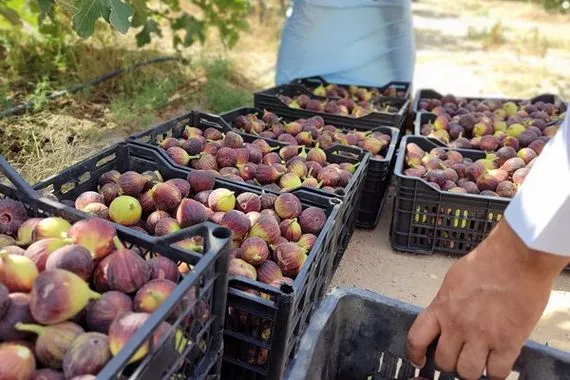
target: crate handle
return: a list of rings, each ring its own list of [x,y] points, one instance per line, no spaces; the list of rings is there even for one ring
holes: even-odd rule
[[[221,128],[223,132],[227,132],[233,130],[224,119],[217,115],[197,111],[193,113],[193,125],[205,125],[214,127]]]
[[[34,201],[38,196],[37,194],[30,184],[28,184],[24,178],[11,166],[3,155],[0,155],[0,169],[6,176],[18,191],[21,195],[20,196],[21,200],[30,201]]]

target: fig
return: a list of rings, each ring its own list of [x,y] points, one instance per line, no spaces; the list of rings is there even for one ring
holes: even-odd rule
[[[100,190],[100,192],[104,199],[104,203],[109,206],[113,200],[122,194],[122,193],[121,189],[119,185],[115,183],[106,183]]]
[[[248,278],[252,280],[257,280],[257,274],[256,270],[254,266],[241,259],[235,258],[231,260],[229,266],[229,276],[237,276],[244,277]]]
[[[459,186],[461,187],[467,191],[467,193],[472,194],[479,194],[480,192],[479,188],[478,188],[477,184],[471,181],[468,180],[464,182]]]
[[[35,371],[31,379],[34,380],[65,380],[64,374],[61,372],[48,368],[44,368]]]
[[[243,147],[244,143],[243,138],[238,134],[232,131],[228,131],[230,132],[227,132],[223,140],[223,145],[224,147],[233,148],[239,148]]]
[[[217,224],[220,224],[225,214],[224,212],[215,212],[207,219]]]
[[[31,299],[29,307],[34,320],[45,325],[50,325],[62,322],[73,317],[85,307],[90,299],[96,299],[100,297],[99,293],[92,291],[84,281],[78,276],[71,272],[60,269],[46,270],[38,275],[33,284],[30,295]]]
[[[276,182],[279,179],[280,175],[278,171],[274,166],[270,166],[265,164],[258,164],[256,171],[255,180],[261,184],[268,184]]]
[[[294,146],[286,146],[282,147],[279,151],[279,155],[282,159],[286,161],[292,158],[297,156],[300,148],[300,146],[296,145],[292,145]]]
[[[180,178],[174,178],[164,182],[169,185],[174,186],[180,191],[181,197],[182,198],[186,198],[190,194],[191,186],[189,182]]]
[[[30,296],[24,293],[12,293],[8,295],[8,302],[4,301],[3,303],[4,307],[8,304],[8,306],[0,320],[0,341],[12,341],[25,340],[29,338],[32,334],[15,329],[15,324],[19,322],[26,323],[34,323],[33,318],[29,310]]]
[[[500,145],[500,142],[498,138],[494,136],[486,135],[487,136],[482,136],[480,141],[479,143],[479,147],[481,150],[488,151],[496,151]]]
[[[165,217],[161,219],[155,226],[154,235],[159,236],[163,236],[179,231],[181,227],[176,219],[169,217]]]
[[[300,272],[301,268],[305,261],[307,257],[304,249],[297,245],[289,242],[278,245],[275,250],[275,255],[276,261],[282,272],[284,276],[290,277],[294,277]]]
[[[17,323],[14,327],[20,331],[24,331],[34,333],[38,335],[35,345],[35,356],[44,366],[56,369],[62,368],[63,357],[69,349],[76,338],[85,331],[80,326],[72,322],[63,322],[49,326],[43,326],[35,324]]]
[[[0,200],[0,234],[13,235],[18,231],[20,227],[28,218],[26,210],[21,202],[19,202],[6,198]]]
[[[166,279],[154,279],[143,285],[137,292],[133,302],[135,311],[151,313],[155,311],[170,295],[176,287],[176,283]]]
[[[192,199],[184,198],[180,204],[176,212],[176,219],[180,227],[184,228],[188,227],[204,222],[209,218],[206,212],[206,208],[200,203]]]
[[[117,170],[111,170],[107,172],[102,174],[99,178],[99,185],[102,186],[109,183],[118,183],[118,181],[121,175]]]
[[[90,204],[86,206],[81,210],[90,216],[94,216],[107,220],[109,219],[109,212],[108,207],[101,203],[90,203]]]
[[[514,157],[507,160],[500,168],[506,171],[510,174],[512,174],[517,170],[525,167],[525,162],[522,158],[518,157]]]
[[[240,248],[240,258],[250,264],[255,266],[260,265],[266,261],[269,255],[269,250],[267,245],[265,241],[258,237],[248,237],[242,244]]]
[[[542,151],[546,144],[545,141],[536,139],[529,144],[527,149],[530,149],[536,153],[536,155],[540,155],[542,152]]]
[[[268,209],[272,209],[274,206],[276,198],[277,200],[277,195],[271,193],[267,193],[263,192],[260,197],[261,203],[261,210]]]
[[[311,234],[318,235],[324,226],[327,218],[325,213],[322,209],[314,207],[308,207],[303,211],[299,217],[299,223],[303,232]]]
[[[176,208],[180,203],[182,199],[181,193],[177,186],[171,184],[163,183],[157,183],[150,191],[156,209],[166,211],[170,211]]]
[[[151,275],[151,279],[167,279],[173,282],[178,283],[180,276],[176,263],[170,259],[164,256],[157,256],[147,261],[152,270]]]
[[[507,180],[501,182],[497,185],[496,192],[499,196],[504,197],[511,198],[515,195],[517,190],[517,186],[512,182]]]
[[[498,185],[498,181],[495,177],[490,174],[486,173],[482,174],[477,180],[477,185],[480,191],[487,190],[495,191],[496,190]]]
[[[117,182],[120,187],[123,194],[133,196],[138,196],[144,189],[147,184],[148,180],[146,177],[134,171],[128,171],[122,174],[121,174]],[[181,149],[180,147],[175,149]]]
[[[177,139],[173,137],[166,137],[166,138],[159,142],[159,146],[164,149],[166,150],[172,147],[176,147],[180,146],[178,139]]]
[[[513,183],[520,187],[523,183],[530,170],[530,169],[522,167],[522,168],[517,169],[512,175],[512,179]]]
[[[465,178],[466,178],[472,181],[477,181],[478,178],[483,174],[485,170],[484,166],[478,163],[474,163],[466,166],[465,171]]]
[[[73,244],[77,244],[87,249],[90,253],[94,260],[100,260],[110,254],[114,249],[113,239],[116,235],[116,231],[112,224],[107,221],[97,218],[89,218],[77,222],[70,228],[68,235]]]
[[[171,159],[173,160],[175,164],[183,166],[188,166],[189,163],[191,159],[196,158],[196,156],[191,156],[181,147],[176,146],[166,149],[166,152]]]
[[[4,284],[0,283],[0,320],[2,319],[7,312],[10,306],[11,300],[9,296],[10,293],[9,290]]]
[[[35,242],[30,245],[25,251],[24,256],[31,260],[35,265],[38,271],[43,271],[48,257],[59,248],[63,247],[67,244],[64,239],[58,238],[47,238]]]
[[[258,237],[262,239],[268,243],[272,243],[276,241],[280,236],[280,230],[279,225],[275,217],[268,215],[262,213],[258,219],[255,224],[253,224],[249,232],[249,237]]]
[[[187,140],[182,144],[182,148],[191,156],[195,156],[198,155],[202,152],[203,146],[202,141],[201,141],[197,138],[192,138]]]
[[[263,156],[262,161],[261,163],[267,165],[272,166],[275,164],[283,162],[278,154],[274,152],[272,152]]]
[[[301,186],[302,184],[301,180],[296,174],[292,173],[286,173],[281,176],[281,177],[279,181],[279,186],[283,189],[294,189]]]
[[[31,244],[33,242],[32,235],[33,231],[35,227],[43,218],[31,218],[24,221],[19,227],[17,231],[17,244],[23,246]],[[9,243],[0,244],[0,248],[7,245],[12,245],[16,244],[13,238],[7,235],[0,235],[4,237],[4,239],[9,238],[9,239],[4,241]],[[12,242],[8,242],[11,238]],[[0,224],[2,223],[0,220]]]
[[[297,242],[301,238],[302,232],[301,227],[299,223],[296,218],[294,219],[287,219],[283,220],[280,224],[281,235],[288,240],[293,242]]]
[[[16,241],[15,239],[8,235],[2,234],[0,234],[0,249],[10,246],[15,246],[17,242]],[[30,244],[28,243],[26,244],[21,244],[24,245]]]
[[[298,217],[302,211],[302,206],[300,200],[294,195],[289,193],[285,193],[278,196],[276,199],[274,204],[275,210],[278,216],[283,219],[290,219]]]
[[[12,343],[2,343],[0,346],[0,367],[0,379],[13,380],[26,380],[31,378],[36,369],[36,363],[34,355],[30,349],[22,344]]]
[[[83,210],[86,206],[92,203],[104,203],[104,197],[98,193],[94,191],[87,191],[82,193],[76,198],[75,203],[75,208],[79,210]]]
[[[236,200],[234,192],[224,188],[219,188],[212,191],[209,196],[208,201],[209,208],[210,208],[214,211],[219,211],[226,212],[230,210],[234,209]]]
[[[38,269],[32,260],[26,256],[9,254],[5,248],[0,251],[0,282],[6,286],[10,292],[29,292],[35,279],[39,273]]]
[[[86,308],[85,322],[90,331],[93,331],[107,334],[111,324],[116,317],[126,312],[131,312],[133,309],[133,303],[130,297],[121,292],[115,291],[109,291],[102,294],[100,298],[89,303]]]
[[[170,217],[170,213],[169,215],[166,211],[158,210],[153,212],[152,212],[148,217],[146,221],[146,227],[148,232],[152,234],[154,234],[155,228],[158,223],[161,219]]]
[[[322,166],[326,164],[327,158],[325,151],[320,148],[317,146],[308,151],[307,153],[306,160],[315,162],[321,165]]]
[[[126,195],[122,195],[114,199],[111,203],[109,207],[109,216],[112,221],[125,226],[130,226],[135,225],[141,220],[142,212],[142,208],[138,200],[131,196]]]
[[[251,226],[249,220],[246,215],[242,212],[237,210],[228,210],[222,218],[219,225],[226,227],[232,231],[232,236],[234,240],[238,240],[243,238],[248,232]]]
[[[330,169],[326,167],[319,171],[317,178],[317,179],[325,185],[323,186],[328,186],[332,187],[337,186],[340,180],[340,176],[338,172],[334,169]]]
[[[47,238],[61,238],[65,236],[65,235],[71,227],[71,224],[64,219],[59,217],[49,217],[45,218],[38,222],[33,230],[32,235],[33,240],[36,241]]]
[[[208,140],[213,140],[215,141],[220,140],[224,137],[223,136],[222,132],[215,128],[210,127],[205,130],[204,129],[203,136]]]
[[[227,147],[223,147],[218,150],[216,157],[217,164],[218,168],[230,167],[234,167],[237,162],[237,155],[235,150],[231,148]]]
[[[218,168],[216,159],[214,155],[212,154],[206,153],[202,153],[198,159],[195,159],[191,161],[191,167],[195,169],[204,170],[217,170]]]
[[[237,205],[237,209],[247,214],[248,213],[253,211],[258,212],[261,210],[261,201],[260,197],[256,194],[249,192],[245,192],[240,194],[236,197]]]
[[[93,286],[96,291],[102,293],[100,292],[105,292],[110,290],[107,278],[107,270],[110,259],[110,256],[106,256],[105,258],[101,260],[97,263],[93,272],[92,281]]]
[[[122,246],[117,237],[114,241],[117,249],[111,256],[107,269],[107,278],[111,290],[115,290],[127,293],[131,293],[136,291],[143,285],[148,282],[151,276],[151,268],[147,262],[135,252]]]
[[[69,379],[79,376],[86,375],[97,375],[111,358],[110,345],[110,339],[104,334],[96,332],[88,332],[80,335],[75,339],[63,359],[63,370],[66,378]]]
[[[517,156],[521,158],[524,161],[525,165],[529,163],[533,159],[537,157],[537,155],[535,151],[530,148],[523,148],[518,151]]]
[[[308,252],[311,250],[315,243],[317,239],[317,236],[313,234],[309,233],[304,233],[301,237],[296,243],[298,245],[302,248],[306,250]]]
[[[267,260],[260,265],[257,269],[257,280],[267,284],[271,284],[274,282],[282,279],[283,275],[279,266],[275,262]]]
[[[51,254],[50,254],[45,263],[45,270],[58,269],[63,269],[71,272],[77,275],[85,281],[89,281],[91,275],[93,263],[92,257],[89,251],[80,245],[72,244],[60,248],[56,250]]]

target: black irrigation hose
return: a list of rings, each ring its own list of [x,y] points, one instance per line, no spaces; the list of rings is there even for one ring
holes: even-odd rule
[[[170,61],[182,61],[183,63],[187,63],[187,59],[180,57],[164,56],[135,63],[124,68],[115,70],[96,78],[90,80],[84,83],[74,85],[66,89],[51,93],[48,97],[49,100],[53,100],[62,96],[82,90],[88,87],[97,85],[102,82],[117,76],[125,72],[131,71],[142,66]],[[34,102],[33,100],[27,103],[22,104],[4,111],[0,112],[0,118],[22,113],[33,107]]]

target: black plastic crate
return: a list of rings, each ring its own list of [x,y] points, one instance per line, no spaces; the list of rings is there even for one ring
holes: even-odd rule
[[[249,376],[256,374],[264,374],[272,379],[274,374],[281,373],[288,357],[293,354],[296,343],[310,317],[314,306],[322,297],[326,291],[334,272],[333,264],[338,251],[339,237],[341,226],[339,214],[342,203],[338,198],[325,197],[303,190],[298,190],[294,193],[301,201],[303,208],[311,206],[322,208],[327,215],[328,219],[294,284],[278,289],[262,283],[241,278],[235,278],[230,281],[230,287],[247,287],[271,296],[274,300],[268,300],[234,288],[228,290],[227,306],[244,314],[248,322],[260,318],[270,327],[272,339],[269,343],[263,342],[260,337],[250,336],[231,323],[235,321],[230,313],[227,318],[224,346],[224,358]],[[62,199],[74,199],[84,191],[96,189],[100,174],[113,169],[120,171],[131,170],[158,170],[165,180],[173,178],[186,178],[188,172],[171,166],[156,158],[160,156],[156,150],[129,143],[120,143],[83,162],[72,167],[58,175],[35,186],[37,190],[50,192]],[[238,348],[249,344],[255,349],[265,348],[269,351],[267,363],[262,366],[252,366],[251,370],[246,360],[240,360]],[[214,188],[223,187],[231,190],[238,194],[246,191],[261,194],[261,188],[247,188],[235,182],[227,182],[217,178]],[[76,217],[85,216],[82,212],[66,206],[60,205],[62,209]],[[140,234],[148,240],[157,239],[146,235]],[[230,368],[226,370],[235,373],[239,370]],[[132,229],[116,225],[124,230]]]
[[[284,369],[297,352],[300,339],[310,321],[316,306],[326,293],[333,275],[336,244],[335,234],[340,228],[338,221],[338,200],[311,194],[301,200],[304,205],[325,207],[328,218],[327,222],[301,270],[294,281],[293,285],[283,285],[278,289],[259,282],[237,277],[230,279],[228,299],[228,314],[226,318],[224,348],[224,364],[222,370],[222,379],[280,379]],[[262,297],[250,292],[261,292]]]
[[[405,357],[405,345],[408,331],[421,309],[403,302],[389,298],[367,290],[337,288],[332,291],[321,304],[303,338],[296,358],[286,377],[290,380],[306,379],[317,380],[357,380],[372,379],[376,380],[409,379],[415,376],[421,376],[428,379],[455,380],[456,375],[437,371],[434,360],[435,346],[429,346],[427,365],[422,369],[417,371]],[[540,379],[559,380],[570,380],[570,354],[528,340],[522,349],[513,370],[519,379],[536,380]]]
[[[305,94],[314,99],[325,100],[329,98],[316,96],[302,86],[298,85],[283,85],[261,91],[254,94],[254,107],[264,109],[286,116],[297,118],[307,118],[316,115],[320,115],[328,123],[335,125],[340,124],[349,125],[353,128],[374,128],[382,125],[386,126],[390,126],[400,129],[405,128],[405,120],[409,109],[410,101],[406,99],[391,97],[378,97],[375,102],[389,102],[398,108],[398,112],[394,113],[382,112],[375,111],[362,117],[357,118],[307,110],[291,108],[280,99],[279,95],[292,97],[301,94]]]
[[[391,127],[377,127],[367,130],[381,132],[391,136],[391,141],[382,160],[370,158],[368,165],[368,169],[365,173],[365,179],[362,184],[363,188],[358,194],[362,194],[362,200],[355,207],[358,209],[358,213],[346,211],[343,216],[343,222],[346,227],[346,233],[341,233],[344,238],[343,246],[346,248],[354,229],[354,221],[357,227],[369,229],[376,226],[381,213],[385,197],[385,193],[389,183],[390,177],[395,161],[395,152],[400,136],[398,129]],[[243,107],[220,115],[228,128],[232,128],[232,122],[237,116],[251,114],[262,115],[264,112],[257,108]],[[346,130],[354,130],[355,128],[345,124],[335,124],[335,127]],[[280,113],[275,113],[286,122],[297,120],[297,117],[282,116]],[[357,204],[353,201],[349,199],[343,199],[343,202],[353,205]],[[357,175],[363,168],[362,163],[354,175]],[[278,140],[266,139],[268,141],[275,141],[281,144]],[[249,135],[238,129],[242,135]],[[359,149],[361,148],[350,146],[351,149]],[[344,146],[338,144],[335,146]]]
[[[113,357],[99,373],[96,379],[126,378],[135,379],[169,379],[178,377],[196,379],[219,378],[221,367],[221,351],[223,347],[223,329],[226,306],[226,299],[228,275],[228,254],[231,232],[227,229],[208,222],[178,231],[167,237],[153,238],[127,228],[116,225],[117,235],[126,247],[134,250],[147,259],[160,254],[173,260],[180,265],[184,263],[192,267],[192,271],[185,275],[171,295],[152,315],[130,340],[117,356]],[[71,212],[53,199],[39,197],[7,163],[0,155],[0,168],[11,181],[0,184],[0,198],[8,197],[23,202],[28,213],[32,217],[60,216],[73,223],[86,218]],[[165,340],[159,345],[153,346],[152,339],[149,345],[149,354],[142,360],[128,365],[131,358],[138,350],[157,330],[166,319],[172,324],[165,334]],[[194,236],[201,236],[204,242],[204,252],[200,254],[179,248],[175,245],[178,241]],[[187,309],[180,313],[179,304],[190,292],[194,292],[195,300]],[[189,344],[184,347],[176,339],[176,334],[181,334]]]
[[[383,93],[389,88],[393,87],[400,94],[394,95],[385,95],[390,96],[409,99],[411,94],[411,83],[402,81],[392,81],[380,87],[367,86],[363,86],[356,84],[352,84],[357,86],[357,87],[364,88],[368,90],[372,90],[376,89]],[[291,81],[290,84],[302,85],[307,90],[314,94],[314,90],[321,85],[326,86],[332,84],[345,88],[345,89],[352,85],[351,84],[337,83],[331,83],[319,76],[315,76],[311,77],[303,78]]]
[[[408,136],[403,138],[400,147],[400,154],[397,159],[394,173],[397,179],[397,192],[394,204],[394,209],[391,230],[391,238],[392,246],[395,250],[422,254],[431,254],[435,251],[459,255],[467,254],[479,244],[490,232],[495,225],[502,219],[504,211],[510,202],[509,198],[493,197],[470,194],[460,194],[437,190],[423,179],[403,175],[406,144],[411,142],[415,143],[423,149],[429,151],[435,147],[446,146],[437,140],[418,136]],[[449,149],[461,152],[465,158],[470,158],[474,161],[481,158],[485,158],[485,153],[480,151],[457,149]]]
[[[370,159],[370,155],[359,148],[342,145],[335,145],[323,150],[327,153],[327,160],[331,163],[338,163],[347,162],[353,164],[359,163],[351,179],[344,189],[332,194],[323,190],[303,186],[288,192],[298,195],[300,193],[311,193],[325,197],[334,197],[342,200],[338,217],[339,222],[344,228],[338,235],[339,241],[338,245],[339,250],[337,261],[341,258],[357,223],[358,211],[363,192],[365,179],[370,163],[375,167],[379,164]],[[226,132],[234,129],[226,122],[230,114],[226,114],[225,120],[219,116],[196,112],[190,112],[173,119],[129,138],[129,141],[145,148],[159,151],[162,157],[172,166],[180,170],[191,171],[192,169],[188,167],[177,165],[158,144],[162,140],[167,137],[181,137],[185,127],[189,125],[204,130],[210,127]],[[251,142],[260,137],[238,131],[243,138],[245,142]],[[288,145],[278,141],[264,138],[272,147],[282,147]],[[259,190],[261,186],[239,182],[237,183]],[[392,135],[393,139],[397,140],[397,131]],[[381,163],[388,162],[390,158],[380,161]],[[393,152],[393,143],[389,152]],[[270,190],[265,190],[269,192],[278,193]],[[383,128],[389,131],[393,129]],[[251,110],[246,108],[241,110]]]
[[[565,110],[567,106],[565,101],[560,98],[559,96],[550,94],[542,94],[530,99],[512,99],[506,98],[486,97],[488,98],[480,97],[471,97],[457,96],[468,101],[475,100],[481,101],[486,100],[494,100],[504,102],[512,101],[518,104],[524,101],[529,101],[533,104],[539,101],[560,105]],[[422,112],[428,112],[428,111],[420,109],[419,105],[420,99],[437,99],[441,100],[444,96],[443,94],[431,89],[418,89],[413,100],[411,111],[415,114]]]

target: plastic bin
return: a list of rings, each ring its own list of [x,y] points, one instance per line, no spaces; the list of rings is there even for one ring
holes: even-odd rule
[[[455,375],[437,371],[434,362],[434,346],[429,347],[427,365],[421,370],[416,370],[405,358],[405,344],[408,331],[419,312],[420,308],[362,289],[350,289],[336,288],[322,302],[302,340],[296,358],[286,376],[287,380],[331,380],[398,379],[407,380],[415,376],[422,376],[428,379],[455,380]],[[528,340],[515,364],[514,370],[519,379],[536,380],[540,379],[559,380],[570,380],[570,354]]]
[[[193,270],[183,278],[167,300],[166,299],[116,356],[112,358],[98,374],[96,379],[170,379],[178,377],[189,379],[219,378],[221,366],[221,356],[228,276],[228,249],[232,234],[229,230],[211,223],[204,223],[180,231],[167,237],[151,238],[140,234],[136,234],[130,229],[117,225],[117,234],[125,246],[138,252],[143,257],[148,259],[159,254],[167,257],[180,264],[185,263],[193,266]],[[61,216],[72,223],[85,218],[70,212],[60,204],[48,198],[40,198],[0,156],[0,169],[11,179],[11,183],[0,183],[0,198],[6,197],[22,201],[31,217]],[[155,347],[150,342],[149,354],[143,360],[129,364],[130,359],[137,351],[157,330],[162,323],[167,320],[171,323],[163,342]],[[204,253],[200,254],[176,247],[174,243],[193,236],[201,236],[204,240]],[[195,293],[195,302],[180,314],[179,306],[181,301],[190,291]],[[174,337],[181,332],[189,344],[185,347],[176,345]]]
[[[344,214],[343,221],[346,227],[346,233],[341,233],[345,238],[344,248],[346,247],[354,229],[354,220],[357,227],[369,229],[376,226],[381,213],[385,197],[386,190],[389,184],[390,177],[395,161],[395,152],[400,136],[398,129],[391,127],[378,127],[368,130],[382,132],[391,136],[391,142],[384,154],[385,158],[381,160],[370,158],[363,183],[363,189],[356,194],[362,194],[362,199],[359,204],[350,199],[343,199],[343,203],[348,203],[354,207],[346,206],[347,210]],[[243,107],[220,115],[228,128],[232,128],[232,121],[237,117],[241,115],[256,114],[260,117],[263,113],[260,109],[256,108]],[[348,125],[344,124],[333,124],[338,128],[349,130],[356,129]],[[280,117],[286,122],[297,120],[297,117],[289,117],[276,113]],[[359,173],[363,166],[362,162],[355,174]],[[240,130],[243,135],[248,135]],[[358,209],[358,214],[353,210]],[[277,141],[268,139],[268,141]],[[350,146],[351,149],[356,147]],[[336,146],[343,146],[339,144]]]
[[[335,229],[339,231],[338,214],[338,206],[334,205],[338,200],[331,198],[324,198],[311,193],[312,201],[308,197],[301,200],[303,204],[308,205],[310,201],[314,207],[320,203],[325,208],[329,219],[292,286],[282,285],[280,289],[243,278],[234,278],[230,280],[227,304],[229,313],[226,317],[224,348],[224,364],[222,370],[222,379],[245,379],[249,380],[264,379],[280,379],[287,364],[294,356],[298,348],[299,341],[311,318],[316,306],[326,293],[333,275],[336,246]],[[253,290],[264,294],[263,298],[251,293]]]
[[[382,125],[395,127],[401,131],[405,126],[405,120],[408,112],[410,100],[394,97],[378,97],[375,102],[388,102],[398,108],[398,112],[394,113],[382,112],[375,111],[367,115],[358,118],[308,110],[291,108],[280,99],[279,95],[293,97],[300,94],[305,94],[314,99],[326,100],[326,97],[320,97],[313,94],[302,86],[298,85],[283,85],[260,91],[254,94],[254,106],[257,108],[270,110],[284,116],[299,118],[307,118],[316,115],[321,115],[327,122],[334,125],[339,124],[349,125],[352,128],[374,128]]]
[[[515,99],[503,98],[489,97],[485,98],[481,97],[469,97],[457,96],[468,101],[475,100],[481,101],[486,100],[497,100],[503,102],[511,101],[517,103],[525,101],[530,101],[530,103],[535,103],[539,101],[561,105],[565,111],[567,105],[565,101],[564,101],[558,96],[550,94],[542,94],[530,99]],[[416,93],[413,101],[411,110],[417,117],[417,113],[422,112],[428,112],[419,108],[419,104],[421,99],[438,99],[440,100],[445,96],[440,93],[431,89],[419,89]]]
[[[339,221],[339,213],[342,202],[338,198],[325,197],[298,189],[295,193],[301,201],[303,208],[311,206],[322,208],[327,215],[327,222],[322,230],[293,286],[285,286],[280,289],[259,282],[241,278],[231,278],[227,301],[228,313],[226,324],[224,346],[224,359],[232,365],[225,366],[230,373],[245,373],[248,379],[261,374],[272,380],[275,375],[281,373],[287,359],[294,351],[294,347],[310,317],[314,306],[324,295],[330,282],[334,270],[333,265],[338,252],[339,236],[342,225]],[[61,199],[75,199],[81,192],[95,189],[100,174],[109,170],[158,170],[165,180],[173,178],[186,178],[188,172],[180,169],[174,168],[156,158],[159,151],[145,147],[127,143],[120,143],[36,186],[37,190],[50,191]],[[222,187],[232,190],[237,194],[247,191],[261,194],[261,189],[244,187],[235,182],[226,182],[216,178],[215,188]],[[267,350],[267,360],[261,365],[250,365],[242,353],[253,349],[257,354],[262,348]],[[262,322],[269,330],[270,342],[265,342],[253,325],[256,320]],[[247,288],[267,294],[270,300],[239,290]],[[70,207],[60,206],[76,217],[82,217],[83,213]],[[141,233],[140,237],[149,240],[155,239],[160,240]],[[236,319],[235,314],[240,314],[240,320]],[[245,327],[240,323],[246,321]],[[90,173],[87,179],[86,173]]]
[[[422,179],[403,175],[406,143],[414,142],[423,149],[428,151],[435,147],[446,146],[437,140],[418,136],[408,136],[403,138],[400,147],[401,154],[397,158],[394,173],[397,179],[397,193],[395,199],[391,230],[391,240],[392,246],[395,250],[422,254],[431,254],[435,251],[459,255],[466,254],[477,246],[489,233],[496,224],[501,219],[510,199],[469,194],[460,194],[437,190]],[[456,149],[449,149],[461,152],[463,156],[475,160],[485,157],[485,153],[480,151]]]
[[[396,89],[397,95],[388,95],[390,96],[409,99],[411,94],[411,82],[396,81],[392,81],[380,87],[375,87],[356,85],[359,87],[369,90],[378,89],[383,95],[387,89],[393,87]],[[331,84],[335,84],[346,89],[351,85],[349,84],[331,83],[319,76],[314,76],[293,80],[290,84],[303,86],[308,92],[314,93],[314,90],[321,85],[326,86]]]
[[[342,200],[338,217],[339,224],[343,225],[343,229],[339,234],[337,261],[341,258],[355,228],[360,202],[363,192],[366,174],[370,164],[375,168],[389,161],[389,159],[377,163],[370,159],[370,154],[358,148],[344,145],[336,145],[326,149],[328,162],[333,163],[347,162],[352,164],[359,163],[350,181],[342,190],[332,193],[304,186],[288,192],[298,195],[302,193],[319,195],[325,197],[334,197]],[[171,166],[187,172],[192,170],[191,168],[177,165],[158,144],[163,139],[167,137],[181,137],[185,126],[190,125],[203,130],[212,127],[225,131],[234,129],[224,119],[219,116],[196,112],[191,112],[154,127],[146,131],[130,137],[129,141],[148,149],[157,150]],[[260,136],[239,132],[246,142],[251,142]],[[283,142],[264,138],[271,146],[278,147],[287,146]],[[261,186],[239,182],[228,181],[227,182],[237,183],[260,191]],[[226,119],[230,117],[227,113]]]

